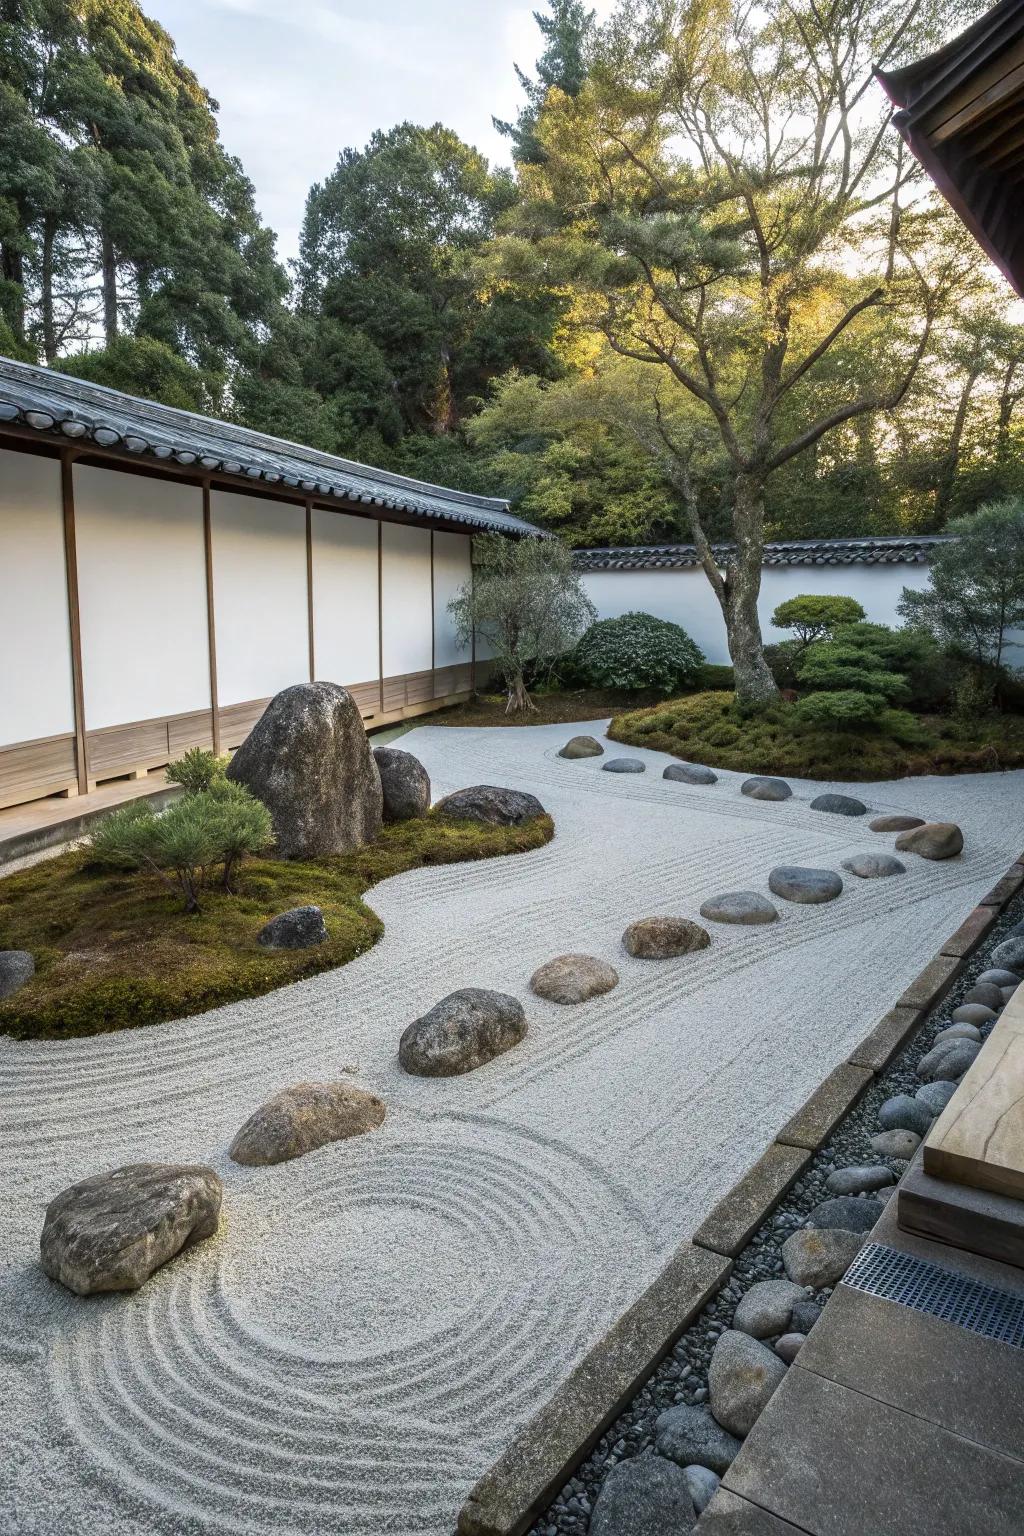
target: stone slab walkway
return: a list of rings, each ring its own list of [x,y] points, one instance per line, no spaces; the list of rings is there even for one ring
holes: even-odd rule
[[[467,1490],[573,1366],[654,1277],[825,1076],[845,1058],[1024,845],[1024,774],[934,778],[872,786],[799,785],[786,803],[755,802],[739,794],[740,774],[705,788],[661,780],[664,755],[631,749],[648,771],[624,776],[556,756],[567,736],[603,729],[601,722],[516,730],[417,728],[401,742],[429,767],[436,796],[475,782],[535,792],[556,819],[554,842],[519,858],[406,873],[369,893],[387,928],[381,943],[349,966],[255,1000],[168,1025],[65,1043],[0,1043],[0,1100],[8,1195],[0,1220],[0,1387],[9,1427],[0,1446],[0,1528],[76,1536],[279,1530],[282,1536],[448,1534]],[[44,1279],[35,1260],[45,1203],[70,1182],[116,1164],[148,1159],[210,1162],[225,1179],[225,1220],[219,1237],[165,1268],[136,1295],[78,1301]],[[872,808],[959,821],[968,840],[964,857],[941,864],[909,859],[904,877],[855,881],[828,906],[780,905],[780,922],[753,930],[715,925],[710,948],[666,963],[630,959],[620,948],[625,924],[648,914],[695,916],[703,900],[731,889],[767,890],[768,871],[779,863],[838,868],[855,852],[892,847],[862,821],[812,812],[808,802],[826,788],[850,789]],[[382,1130],[273,1169],[241,1169],[226,1161],[228,1141],[253,1108],[289,1082],[348,1074],[389,1103]],[[511,1053],[463,1079],[411,1079],[400,1072],[395,1055],[402,1027],[451,989],[494,986],[524,1000],[531,1032]],[[621,985],[577,1010],[539,1001],[526,985],[538,964],[569,949],[611,960]]]

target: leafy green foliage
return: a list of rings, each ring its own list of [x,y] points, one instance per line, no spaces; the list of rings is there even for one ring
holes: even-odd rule
[[[944,700],[949,686],[941,667],[938,647],[928,632],[906,628],[897,630],[880,624],[862,622],[836,627],[830,639],[814,641],[793,664],[802,690],[856,690],[876,698],[879,710],[888,702],[907,703],[919,708],[933,706]]]
[[[832,728],[841,728],[865,724],[878,718],[884,707],[884,700],[879,694],[844,688],[831,691],[810,694],[798,701],[796,707],[800,719],[812,725],[822,725]]]
[[[525,538],[513,541],[499,534],[486,534],[474,540],[474,577],[448,605],[461,644],[468,645],[474,632],[488,644],[507,691],[509,712],[532,709],[526,685],[527,668],[535,679],[551,671],[560,656],[572,646],[596,615],[573,564],[570,550],[552,539]]]
[[[802,648],[818,639],[831,637],[839,626],[866,620],[865,611],[855,599],[840,595],[816,594],[800,594],[780,603],[773,612],[771,621],[774,628],[794,630]]]
[[[546,815],[515,829],[448,823],[430,817],[386,826],[376,843],[339,858],[306,862],[254,857],[246,863],[232,891],[209,901],[186,923],[181,922],[180,899],[162,883],[99,864],[89,849],[39,863],[0,882],[0,947],[25,948],[36,958],[36,976],[16,994],[0,1003],[0,1030],[20,1038],[64,1038],[173,1020],[242,998],[258,996],[306,976],[341,966],[369,949],[383,933],[383,924],[361,897],[370,886],[409,869],[505,855],[540,847],[553,836],[553,824]],[[258,931],[273,915],[306,902],[322,907],[328,932],[327,942],[306,950],[268,952],[257,944]]]
[[[208,749],[193,746],[185,752],[182,757],[169,763],[165,771],[168,782],[181,785],[186,792],[193,793],[209,790],[214,782],[222,780],[229,760],[227,756],[218,756]]]
[[[807,719],[799,705],[783,703],[753,715],[738,708],[731,692],[704,692],[615,717],[607,735],[624,744],[650,747],[692,761],[741,772],[789,775],[821,780],[871,781],[915,775],[991,771],[1024,765],[1024,722],[1008,717],[969,727],[951,718],[918,718],[900,710],[882,710],[876,717],[852,721]],[[829,700],[837,695],[824,693],[814,697]]]
[[[573,671],[584,686],[598,688],[650,689],[667,694],[694,686],[701,677],[705,658],[699,648],[682,627],[644,612],[630,612],[616,618],[601,620],[591,625],[578,643],[572,658]]]

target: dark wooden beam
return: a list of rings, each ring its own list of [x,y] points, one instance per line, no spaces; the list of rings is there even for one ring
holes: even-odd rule
[[[312,500],[307,500],[305,508],[305,528],[307,587],[308,649],[310,682],[315,681],[315,658],[313,572],[312,513]]]
[[[88,792],[88,768],[81,633],[73,475],[74,450],[64,449],[60,454],[64,542],[72,672],[76,770],[78,792],[83,795]]]
[[[378,557],[378,652],[380,712],[384,713],[384,621],[383,598],[383,570],[382,523],[378,523],[377,551]]]

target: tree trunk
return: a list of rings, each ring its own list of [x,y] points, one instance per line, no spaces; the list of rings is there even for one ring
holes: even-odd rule
[[[525,712],[536,712],[536,708],[530,698],[525,685],[521,672],[508,683],[508,696],[505,714]]]
[[[57,350],[54,317],[53,292],[53,256],[57,229],[56,221],[48,218],[44,223],[41,258],[41,312],[43,351],[46,364],[51,365],[56,358]]]
[[[936,511],[944,521],[951,501],[960,460],[964,432],[970,400],[980,372],[977,362],[972,362],[963,386],[952,426],[949,446],[942,462],[936,492]]]
[[[25,339],[25,307],[23,257],[21,252],[6,245],[0,245],[0,276],[8,287],[8,293],[3,296],[2,311],[6,316],[16,340],[23,343]]]
[[[723,595],[720,599],[726,624],[729,650],[735,672],[735,698],[740,707],[757,709],[767,707],[778,701],[778,688],[765,659],[757,605],[761,582],[763,551],[763,480],[741,475],[736,482],[733,522],[736,544],[727,565]]]
[[[104,330],[105,342],[108,347],[117,337],[118,331],[117,281],[116,266],[116,259],[113,242],[105,232],[102,237],[102,283]]]
[[[996,447],[996,462],[1004,466],[1009,459],[1009,432],[1014,407],[1017,402],[1017,395],[1012,391],[1017,364],[1012,359],[1008,364],[1004,373],[998,407]]]

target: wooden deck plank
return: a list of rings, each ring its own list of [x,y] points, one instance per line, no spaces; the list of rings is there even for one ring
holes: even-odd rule
[[[923,1169],[934,1177],[1024,1200],[1024,1001],[1019,992],[1010,1001],[952,1099],[927,1136],[923,1150]]]

